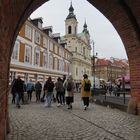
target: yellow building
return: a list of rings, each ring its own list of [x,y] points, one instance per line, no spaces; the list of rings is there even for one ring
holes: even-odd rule
[[[51,27],[42,28],[42,18],[38,18],[33,20],[29,19],[25,22],[20,31],[15,42],[15,47],[14,45],[13,53],[11,58],[10,73],[10,81],[11,81],[15,78],[17,74],[20,74],[23,80],[26,82],[31,78],[34,82],[39,81],[43,83],[50,75],[55,81],[58,76],[62,77],[62,75],[66,75],[71,74],[70,69],[70,59],[72,55],[71,52],[66,49],[65,50],[64,44],[60,44],[60,38],[59,34],[52,34],[52,27],[50,26]]]
[[[66,49],[68,49],[73,54],[70,61],[71,63],[71,71],[73,78],[76,82],[81,82],[81,79],[83,79],[83,74],[87,73],[89,77],[90,77],[92,73],[91,71],[92,67],[91,62],[91,50],[90,41],[90,37],[89,30],[88,32],[86,21],[83,27],[83,31],[80,33],[77,32],[78,24],[78,22],[74,13],[74,9],[71,3],[69,10],[69,13],[67,17],[66,16],[65,25],[65,35],[61,38],[61,42],[62,41],[66,42]]]

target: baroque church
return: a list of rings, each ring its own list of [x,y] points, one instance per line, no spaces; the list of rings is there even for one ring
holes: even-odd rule
[[[71,61],[70,59],[71,65],[71,73],[75,82],[81,82],[82,77],[83,79],[83,74],[87,74],[90,78],[92,74],[91,51],[90,40],[90,35],[88,30],[87,27],[86,20],[83,26],[83,31],[80,33],[79,34],[77,30],[78,28],[78,22],[74,13],[74,9],[71,2],[71,4],[69,9],[69,13],[67,17],[66,16],[65,25],[65,35],[61,38],[61,42],[62,41],[66,42],[65,48],[69,50],[72,54]]]

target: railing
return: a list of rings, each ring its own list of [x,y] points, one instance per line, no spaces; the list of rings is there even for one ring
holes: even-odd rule
[[[100,100],[101,102],[105,101],[107,102],[114,103],[118,104],[127,105],[128,102],[130,97],[130,93],[129,91],[125,91],[119,90],[121,91],[116,91],[114,94],[112,90],[112,92],[109,92],[105,89],[94,89],[96,90],[92,90],[92,95],[95,100]]]

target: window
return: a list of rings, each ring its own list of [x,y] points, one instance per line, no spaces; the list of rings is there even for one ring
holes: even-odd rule
[[[46,67],[47,67],[47,53],[45,51],[43,54],[43,66]]]
[[[57,66],[58,62],[56,57],[54,61],[54,69],[57,70]]]
[[[68,26],[68,34],[71,34],[71,26]]]
[[[76,76],[78,76],[78,68],[76,66]]]
[[[61,46],[60,49],[60,56],[63,57],[63,50]]]
[[[49,56],[49,68],[52,69],[53,69],[53,55],[51,53]]]
[[[56,53],[57,55],[58,51],[57,53],[58,46],[56,44],[54,47],[54,53]]]
[[[55,50],[55,44],[53,42],[53,50],[55,54],[55,52],[56,48]]]
[[[53,43],[52,42],[48,43],[50,44],[50,50],[53,51]]]
[[[30,39],[32,38],[32,28],[30,26],[26,25],[25,28],[25,38],[26,36],[29,40]]]
[[[36,48],[35,55],[35,65],[38,65],[39,67],[40,61],[40,49],[38,48]]]
[[[36,32],[36,36],[35,37],[36,43],[40,44],[40,39],[41,37],[39,32]]]
[[[25,45],[25,55],[24,60],[26,63],[30,63],[31,61],[31,47],[29,45]]]
[[[64,71],[64,61],[63,60],[59,60],[59,69],[60,71]]]
[[[59,61],[59,68],[60,72],[62,68],[62,64],[60,59]]]
[[[46,48],[47,48],[47,40],[44,36],[43,38],[43,47]]]
[[[62,71],[64,71],[65,65],[63,59],[62,62]]]
[[[19,50],[20,42],[18,41],[16,41],[14,47],[12,55],[12,59],[17,60],[19,60]]]

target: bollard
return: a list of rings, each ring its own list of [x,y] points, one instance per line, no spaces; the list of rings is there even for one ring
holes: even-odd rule
[[[123,92],[124,103],[125,105],[125,92]]]

